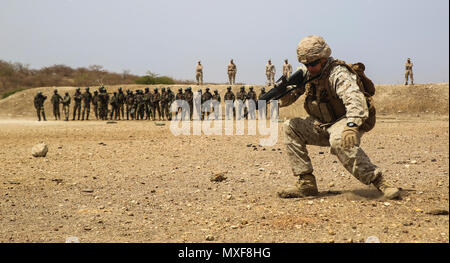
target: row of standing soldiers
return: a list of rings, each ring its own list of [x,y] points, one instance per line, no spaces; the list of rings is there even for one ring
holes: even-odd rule
[[[73,96],[74,102],[72,120],[89,120],[90,108],[92,103],[94,113],[97,120],[118,120],[125,119],[125,113],[127,120],[156,120],[156,113],[158,113],[158,120],[172,120],[172,115],[170,109],[172,103],[176,100],[183,100],[188,103],[190,112],[190,118],[192,121],[194,108],[194,95],[190,86],[184,89],[184,93],[182,88],[179,88],[178,93],[174,94],[170,88],[162,88],[160,93],[155,87],[153,93],[149,91],[149,88],[145,88],[145,92],[137,89],[135,93],[128,89],[125,94],[121,87],[111,95],[107,93],[106,88],[102,86],[92,94],[87,86],[83,94],[78,87]],[[70,107],[72,98],[67,91],[64,97],[60,96],[55,88],[51,101],[55,120],[60,120],[60,106],[62,103],[65,116],[65,120],[69,121]],[[204,108],[208,108],[207,113],[198,108],[196,112],[201,112],[201,119],[213,112],[214,104],[222,102],[220,95],[216,89],[212,95],[207,87],[204,94],[200,88],[198,91],[201,96],[201,103]],[[236,95],[231,91],[231,86],[229,86],[224,96],[225,101],[231,101],[240,100],[243,102],[254,101],[256,106],[257,100],[256,92],[250,86],[248,94],[243,85]],[[41,114],[46,121],[43,104],[46,98],[39,90],[34,100],[34,104],[37,111],[38,120],[41,121]],[[239,110],[238,118],[242,117],[241,110],[251,118],[255,117],[254,111],[243,105]],[[234,107],[227,107],[227,117],[229,108],[233,108],[233,116],[237,117]],[[263,87],[258,98],[262,96],[266,91]],[[219,112],[215,112],[214,115],[217,120]],[[181,111],[182,107],[178,107],[177,112]],[[212,101],[212,105],[204,102]],[[108,109],[108,105],[111,105],[111,110]],[[186,113],[182,113],[183,119]]]

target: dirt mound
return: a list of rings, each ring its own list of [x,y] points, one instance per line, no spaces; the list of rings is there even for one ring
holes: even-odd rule
[[[433,83],[431,84],[420,84],[412,86],[396,85],[376,85],[377,92],[374,98],[376,105],[378,114],[428,114],[449,115],[449,83]],[[43,92],[48,98],[45,103],[45,111],[47,115],[52,117],[52,109],[50,101],[54,87],[42,87],[25,90],[12,95],[4,99],[0,100],[0,118],[25,118],[23,119],[35,118],[36,114],[33,104],[33,99],[38,90]],[[120,87],[131,90],[142,89],[149,87],[151,91],[155,88],[170,87],[175,94],[179,88],[184,88],[191,86],[194,92],[201,88],[204,91],[207,87],[212,92],[217,89],[223,98],[227,87],[230,85],[205,85],[201,86],[193,85],[116,85],[114,86],[106,86],[109,93],[116,91]],[[306,116],[303,107],[304,95],[293,106],[280,109],[280,117]],[[59,94],[63,96],[66,91],[72,96],[74,94],[76,87],[58,87]],[[265,86],[254,85],[255,92],[259,95],[261,88]],[[231,88],[235,94],[239,91],[240,85],[235,85]],[[250,85],[246,85],[247,92]],[[92,87],[91,92],[97,88]]]

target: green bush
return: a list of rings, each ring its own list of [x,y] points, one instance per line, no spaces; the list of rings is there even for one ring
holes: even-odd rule
[[[135,82],[137,84],[153,85],[154,84],[175,84],[175,82],[172,78],[165,76],[156,77],[154,76],[150,76],[146,75],[148,76],[143,76],[136,79]]]
[[[2,94],[2,99],[8,98],[7,97],[12,95],[18,92],[25,90],[24,88],[22,88],[15,90],[6,92]]]

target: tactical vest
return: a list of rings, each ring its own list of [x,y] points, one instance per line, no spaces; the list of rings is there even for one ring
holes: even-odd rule
[[[338,60],[334,60],[324,68],[320,77],[309,82],[305,86],[305,90],[306,96],[304,104],[304,108],[309,115],[315,118],[324,124],[330,125],[345,117],[346,113],[346,109],[344,103],[337,95],[334,89],[330,87],[329,78],[332,70],[336,65],[345,66],[349,71],[357,76],[357,83],[361,91],[365,96],[369,112],[369,116],[368,117],[359,128],[359,130],[366,132],[370,131],[375,125],[376,119],[376,112],[372,97],[375,93],[375,87],[372,81],[364,75],[365,66],[361,63],[347,65],[344,61]]]

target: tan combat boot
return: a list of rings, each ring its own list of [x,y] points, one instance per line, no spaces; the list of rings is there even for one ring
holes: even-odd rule
[[[384,197],[387,199],[395,199],[399,197],[400,195],[400,190],[397,188],[390,185],[382,175],[379,175],[372,183],[379,191],[383,193]]]
[[[294,187],[291,187],[278,192],[278,196],[281,198],[297,198],[309,196],[313,196],[318,195],[318,190],[316,182],[314,175],[310,174],[306,174],[304,175],[300,175],[298,181]]]

